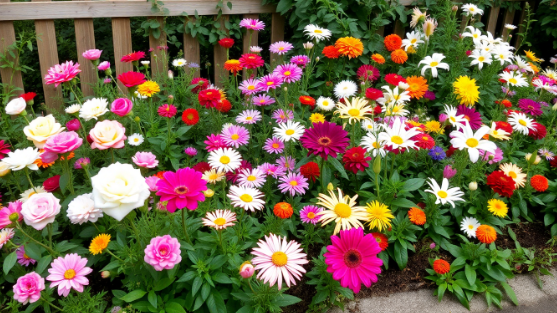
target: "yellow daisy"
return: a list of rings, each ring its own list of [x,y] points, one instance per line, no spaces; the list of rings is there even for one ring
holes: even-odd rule
[[[508,207],[506,203],[501,200],[497,199],[491,199],[489,200],[488,201],[488,210],[494,215],[503,218],[507,216],[508,211]]]
[[[541,59],[536,57],[534,52],[533,52],[529,50],[526,50],[524,51],[527,58],[534,62],[538,62],[542,60]]]
[[[208,182],[209,183],[213,184],[222,180],[226,173],[219,170],[212,169],[203,173],[202,179]]]
[[[156,82],[152,81],[147,81],[137,87],[137,90],[140,95],[146,97],[150,97],[155,94],[159,92],[160,92],[160,88],[158,84]]]
[[[323,226],[335,220],[336,226],[333,235],[337,235],[340,230],[348,230],[355,227],[359,227],[364,228],[360,221],[364,221],[368,220],[368,215],[365,208],[362,206],[358,206],[356,201],[358,194],[351,198],[347,195],[344,195],[340,188],[338,188],[338,198],[334,191],[329,190],[329,196],[320,193],[318,196],[318,200],[317,205],[321,205],[327,209],[317,213],[316,216],[321,216],[320,221]]]
[[[325,116],[323,114],[317,113],[313,113],[309,118],[309,119],[312,123],[316,123],[320,122],[321,123],[325,121]]]
[[[433,120],[434,121],[430,121],[426,122],[425,126],[426,128],[426,132],[439,134],[443,134],[444,133],[444,129],[441,124],[440,122]]]
[[[380,233],[384,229],[388,229],[391,225],[391,219],[395,218],[391,213],[387,206],[382,203],[378,201],[374,201],[367,204],[368,221],[370,229],[376,228]]]

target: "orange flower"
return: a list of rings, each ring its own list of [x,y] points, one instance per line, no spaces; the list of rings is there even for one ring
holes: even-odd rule
[[[476,231],[476,235],[479,241],[486,244],[489,244],[493,242],[497,239],[497,234],[494,228],[488,225],[482,225],[478,227]]]
[[[434,271],[439,274],[445,274],[449,272],[450,272],[450,265],[447,261],[440,259],[438,259],[434,261],[433,266]]]
[[[163,175],[165,172],[166,171],[160,171],[156,173],[155,176],[161,179],[165,178],[163,176]]]
[[[292,216],[293,212],[292,206],[288,203],[284,202],[279,202],[274,206],[273,213],[278,217],[284,219],[290,218]]]
[[[531,186],[537,191],[539,192],[543,192],[547,190],[548,188],[548,179],[541,175],[535,175],[531,177],[530,182]]]
[[[385,58],[380,54],[376,53],[371,56],[371,59],[375,62],[379,64],[384,64],[385,62]]]
[[[386,250],[386,249],[388,246],[388,238],[383,234],[378,232],[374,232],[373,234],[372,232],[373,237],[375,238],[378,243],[381,250],[382,251]]]
[[[232,59],[227,61],[226,61],[224,65],[224,69],[231,72],[235,75],[237,74],[237,72],[242,70],[243,68],[240,64],[239,60]]]
[[[75,155],[73,151],[68,155],[68,160],[72,159]],[[65,160],[65,157],[64,156],[60,156],[61,161],[62,160]]]
[[[352,37],[344,37],[338,39],[335,43],[335,47],[337,48],[341,55],[346,56],[350,59],[355,58],[362,55],[364,49],[363,44],[360,39]]]
[[[335,46],[325,46],[322,52],[324,56],[330,59],[336,59],[340,56],[340,52],[338,50]]]
[[[392,51],[391,52],[401,48],[402,42],[402,41],[401,37],[395,34],[393,34],[386,36],[384,39],[384,44],[388,51]]]
[[[306,96],[304,95],[299,97],[299,101],[300,101],[302,105],[314,106],[316,102],[314,98],[310,96]]]
[[[536,75],[539,71],[539,68],[534,64],[532,62],[528,62],[528,63],[530,67],[534,72]]]
[[[411,98],[420,99],[425,95],[425,93],[428,89],[427,81],[424,77],[418,76],[411,76],[406,79],[406,83],[410,86],[407,90],[408,91]]]
[[[43,168],[47,168],[55,164],[55,162],[48,163],[44,163],[41,159],[42,158],[38,158],[34,163],[35,165],[36,163],[38,167]],[[39,152],[42,153],[45,151],[42,149],[40,149]]]
[[[411,222],[417,225],[424,225],[426,222],[426,214],[420,209],[416,207],[412,207],[408,212],[408,215]]]
[[[392,61],[398,64],[403,64],[408,60],[408,56],[406,52],[405,51],[401,49],[396,49],[398,50],[394,50],[391,54],[391,57]]]

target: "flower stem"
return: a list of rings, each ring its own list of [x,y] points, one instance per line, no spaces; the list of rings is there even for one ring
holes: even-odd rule
[[[26,168],[25,166],[24,171],[29,182],[31,186],[34,190],[37,194],[38,193],[37,189],[35,187],[32,182],[29,174],[27,166]]]
[[[57,255],[56,254],[54,250],[49,247],[38,241],[34,238],[29,235],[24,231],[23,231],[22,227],[18,224],[16,227],[17,229],[21,231],[21,233],[30,239],[44,248],[53,256]]]
[[[107,252],[116,259],[121,262],[124,263],[124,259],[123,261],[122,259],[118,257],[114,254],[107,248],[104,250]]]
[[[252,292],[255,294],[255,292],[253,288],[252,287],[251,283],[251,279],[252,278],[248,279],[248,284]]]
[[[192,243],[187,232],[186,217],[186,208],[184,208],[180,211],[182,211],[182,222],[183,230],[187,240],[191,245]]]
[[[52,250],[52,224],[48,224],[47,227],[49,239],[49,246]]]
[[[43,297],[42,296],[39,298],[54,308],[61,312],[64,312],[62,311],[64,310],[50,302]]]
[[[112,159],[112,163],[115,163],[114,149],[112,148],[110,148]]]

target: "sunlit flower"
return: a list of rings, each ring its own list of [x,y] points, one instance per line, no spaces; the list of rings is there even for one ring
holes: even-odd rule
[[[382,203],[378,201],[373,201],[369,203],[368,202],[366,210],[368,214],[368,225],[371,230],[376,229],[380,232],[384,229],[388,229],[391,225],[391,221],[394,217],[388,207]]]
[[[265,204],[264,195],[262,192],[257,189],[249,187],[237,186],[231,186],[227,195],[231,202],[234,207],[240,207],[247,211],[255,212],[257,210],[262,210]]]
[[[434,178],[429,178],[428,184],[431,189],[426,189],[425,192],[431,193],[436,196],[436,204],[441,203],[443,204],[450,203],[454,209],[455,203],[453,202],[460,201],[466,201],[460,197],[464,195],[464,192],[460,191],[460,187],[454,187],[449,189],[449,182],[447,178],[443,178],[442,184],[440,187]]]
[[[318,42],[322,40],[326,40],[330,38],[332,34],[328,29],[319,27],[319,26],[312,24],[308,25],[304,27],[304,32],[310,39],[315,40]]]
[[[342,102],[337,102],[337,109],[334,113],[339,115],[341,119],[348,119],[349,124],[362,120],[367,120],[373,116],[373,109],[365,98],[354,97],[350,100],[345,99],[344,103]]]
[[[347,230],[353,228],[363,228],[361,221],[368,221],[368,214],[365,208],[357,205],[358,194],[351,198],[347,195],[344,195],[340,188],[338,188],[338,195],[333,191],[329,190],[329,196],[321,193],[319,195],[317,204],[326,208],[326,210],[317,213],[323,226],[333,221],[336,223],[333,235],[335,235],[341,230]]]
[[[523,113],[522,112],[516,113],[518,112],[512,112],[510,116],[508,118],[508,123],[512,126],[514,131],[517,131],[527,136],[530,131],[531,130],[535,130],[534,121],[534,120],[528,117]]]
[[[427,69],[431,69],[431,72],[432,76],[436,78],[438,76],[438,72],[437,68],[439,68],[444,69],[448,71],[450,66],[446,63],[440,62],[446,57],[442,54],[438,53],[435,53],[431,56],[426,56],[423,60],[418,63],[421,64],[425,64],[422,69],[421,71],[421,75],[424,76]]]
[[[515,189],[518,189],[520,187],[524,187],[527,177],[526,173],[522,173],[522,169],[516,165],[511,163],[504,163],[499,166],[500,170],[504,172],[504,174],[510,177],[514,180],[515,184]]]
[[[215,210],[217,211],[207,213],[205,218],[202,218],[203,225],[214,228],[218,230],[225,229],[230,226],[234,226],[236,219],[236,214],[228,210]]]
[[[235,150],[231,148],[218,148],[218,149],[210,152],[209,155],[208,160],[211,167],[225,172],[232,171],[240,167],[242,159],[241,155]]]

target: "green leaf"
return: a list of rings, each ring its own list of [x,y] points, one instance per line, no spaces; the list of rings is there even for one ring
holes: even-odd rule
[[[332,158],[332,157],[328,159],[328,161],[339,173],[340,171],[341,176],[346,179],[349,180],[349,179],[345,170],[341,163],[335,158]]]
[[[212,259],[212,260],[209,265],[210,268],[212,269],[216,269],[220,268],[226,263],[228,259],[227,256],[223,255],[219,255]]]
[[[226,284],[232,284],[232,280],[229,277],[229,276],[221,272],[214,274],[212,277],[213,280],[219,283]]]
[[[465,275],[470,285],[474,285],[476,280],[476,272],[473,268],[473,267],[468,264],[466,264],[465,267]]]
[[[279,13],[284,13],[290,9],[293,5],[292,0],[280,0],[276,8],[276,11]]]
[[[192,295],[195,296],[197,292],[198,292],[202,285],[202,278],[198,276],[199,277],[196,277],[193,283],[192,288]]]
[[[507,295],[516,306],[520,305],[519,304],[518,300],[514,291],[511,286],[507,283],[505,282],[501,282],[501,284],[505,291]]]
[[[227,4],[228,7],[231,11],[232,9],[232,2],[228,1]]]
[[[41,258],[38,262],[37,266],[35,270],[39,275],[42,274],[42,273],[50,264],[52,260],[52,256],[50,255],[45,255],[45,256]]]
[[[280,307],[284,307],[295,304],[301,301],[301,299],[292,295],[284,294],[280,297],[276,297],[278,298],[274,301],[276,305],[277,305]]]
[[[402,247],[402,246],[399,241],[396,241],[394,245],[394,257],[397,264],[400,270],[404,269],[406,267],[408,260],[408,252],[406,248]]]
[[[439,286],[437,291],[438,295],[438,301],[441,302],[444,294],[447,288],[447,283],[445,282],[440,285]]]
[[[407,199],[403,198],[399,198],[391,202],[391,206],[392,205],[405,208],[418,207],[415,203]]]
[[[33,259],[38,260],[40,260],[42,256],[40,255],[42,255],[40,246],[33,242],[27,242],[29,243],[25,244],[25,253],[30,257]]]
[[[414,191],[418,189],[424,185],[425,181],[425,179],[421,178],[414,178],[406,181],[403,186],[402,189],[406,191]]]
[[[102,270],[101,268],[101,272],[104,271],[108,271],[117,268],[120,264],[121,263],[117,260],[115,260],[106,265]]]
[[[69,172],[65,171],[64,172],[60,177],[59,183],[62,193],[64,193],[68,185],[70,177],[69,176]]]
[[[131,292],[120,298],[122,300],[129,303],[139,299],[143,297],[147,292],[143,290],[135,290]]]
[[[157,308],[157,297],[154,291],[152,290],[151,290],[148,295],[148,300],[151,305],[155,308]]]
[[[154,290],[156,291],[160,291],[164,289],[170,285],[174,282],[175,278],[170,278],[166,277],[159,280],[155,283]]]
[[[201,295],[203,300],[206,301],[208,297],[211,290],[211,285],[208,283],[204,283],[201,289]]]
[[[185,309],[178,303],[174,302],[170,302],[165,305],[165,309],[167,313],[187,313]]]
[[[6,276],[15,264],[17,260],[17,258],[16,251],[15,251],[11,253],[4,259],[3,268],[3,270]]]

